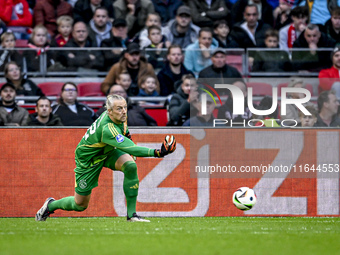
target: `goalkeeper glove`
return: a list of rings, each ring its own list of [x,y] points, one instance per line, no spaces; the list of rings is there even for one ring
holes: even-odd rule
[[[176,142],[175,137],[171,135],[172,136],[166,136],[164,141],[162,144],[161,149],[155,149],[154,152],[155,157],[163,157],[175,151],[176,149]]]

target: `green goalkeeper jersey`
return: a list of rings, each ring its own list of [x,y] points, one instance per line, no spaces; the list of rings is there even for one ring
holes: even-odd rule
[[[77,146],[75,151],[75,155],[77,163],[83,168],[88,168],[101,161],[105,160],[107,156],[112,150],[117,149],[137,157],[147,157],[154,156],[154,149],[150,149],[148,148],[135,145],[129,138],[125,137],[125,134],[128,133],[128,128],[126,123],[118,124],[114,123],[109,117],[105,110],[100,116],[88,129],[83,137]]]

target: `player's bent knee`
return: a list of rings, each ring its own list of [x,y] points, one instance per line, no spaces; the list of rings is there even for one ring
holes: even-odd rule
[[[125,176],[129,178],[130,177],[134,178],[137,177],[138,179],[137,172],[137,166],[135,162],[133,161],[128,161],[124,163],[122,167],[122,171],[124,172]]]
[[[74,211],[79,211],[79,212],[83,211],[87,209],[87,206],[85,207],[79,205],[75,203],[74,205],[74,209],[73,207]]]

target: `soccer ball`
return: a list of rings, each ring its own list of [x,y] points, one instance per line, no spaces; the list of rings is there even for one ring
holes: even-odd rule
[[[232,199],[234,204],[238,209],[243,210],[249,210],[256,204],[257,200],[256,194],[255,194],[254,190],[251,189],[247,187],[241,187],[235,192],[234,193]]]

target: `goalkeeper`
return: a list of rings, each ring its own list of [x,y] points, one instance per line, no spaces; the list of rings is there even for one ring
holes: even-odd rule
[[[98,178],[103,167],[122,171],[124,174],[123,188],[127,204],[127,220],[138,222],[150,222],[136,214],[136,206],[139,184],[136,163],[130,155],[141,157],[162,157],[176,150],[176,142],[174,136],[167,136],[160,149],[151,149],[135,145],[132,141],[126,124],[127,116],[127,104],[124,98],[118,95],[108,95],[106,102],[106,106],[107,110],[94,122],[86,132],[75,151],[75,160],[76,164],[75,173],[75,195],[56,200],[53,198],[47,198],[43,206],[40,208],[35,217],[36,221],[45,221],[54,211],[58,209],[70,211],[84,211],[88,206],[90,199],[92,189],[98,186]]]

